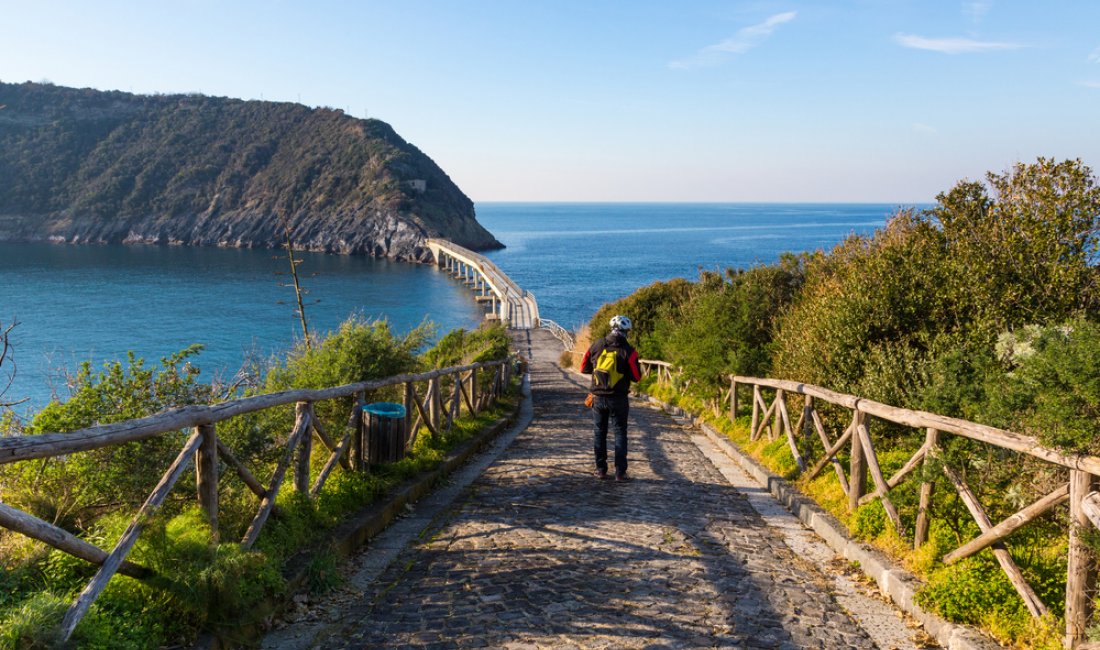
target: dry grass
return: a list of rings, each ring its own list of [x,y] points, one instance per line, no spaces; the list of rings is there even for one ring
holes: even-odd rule
[[[579,369],[583,360],[584,355],[592,343],[591,333],[587,325],[581,328],[575,335],[575,344],[572,352],[567,351],[563,353],[559,362],[562,367],[573,368]]]

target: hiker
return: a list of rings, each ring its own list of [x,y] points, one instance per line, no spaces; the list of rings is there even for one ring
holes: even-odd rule
[[[617,481],[627,481],[627,422],[629,410],[629,393],[630,383],[640,381],[641,377],[637,351],[627,342],[626,335],[633,325],[627,316],[617,315],[610,320],[611,332],[605,337],[594,342],[586,352],[581,365],[581,373],[592,375],[592,408],[595,431],[595,442],[594,446],[597,478],[603,479],[607,477],[607,440],[609,421],[614,428],[614,455],[615,477]]]

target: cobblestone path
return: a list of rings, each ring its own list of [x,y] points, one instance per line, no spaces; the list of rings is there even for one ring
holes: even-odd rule
[[[830,589],[831,578],[794,553],[768,529],[744,495],[732,489],[673,419],[638,402],[631,404],[630,482],[599,481],[593,474],[590,423],[579,379],[553,365],[551,346],[537,346],[531,370],[535,420],[452,507],[435,529],[405,550],[357,604],[345,611],[337,634],[318,642],[321,647],[532,648],[875,648],[873,640],[836,603]]]

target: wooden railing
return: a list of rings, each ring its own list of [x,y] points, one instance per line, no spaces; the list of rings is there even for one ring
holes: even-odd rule
[[[666,385],[670,384],[672,380],[673,366],[669,363],[663,361],[639,359],[639,365],[644,379],[652,374],[656,374],[657,382],[662,385]]]
[[[752,387],[750,437],[754,441],[766,434],[771,441],[784,437],[801,476],[809,481],[830,466],[847,498],[849,512],[877,498],[899,536],[912,535],[914,548],[927,543],[933,485],[928,472],[923,472],[916,518],[909,531],[889,495],[923,464],[940,468],[975,521],[980,534],[942,557],[949,566],[988,547],[1033,617],[1049,614],[1049,608],[1041,601],[1012,558],[1004,541],[1009,535],[1057,506],[1068,503],[1070,516],[1068,564],[1065,607],[1066,647],[1082,647],[1092,615],[1097,563],[1083,537],[1087,526],[1100,527],[1100,492],[1096,491],[1100,472],[1100,457],[1070,454],[1041,445],[1035,437],[937,414],[901,408],[799,382],[731,375],[729,388],[721,391],[710,404],[718,415],[722,404],[728,404],[730,420],[735,419],[740,409],[739,391]],[[961,473],[946,462],[940,451],[946,435],[954,435],[1034,458],[1065,469],[1065,480],[1053,490],[995,525]],[[870,418],[924,430],[924,442],[898,471],[888,478],[883,474],[870,429]],[[822,401],[852,412],[851,419],[844,429],[831,437],[816,405]],[[787,402],[789,395],[803,395],[802,411],[793,425]],[[669,373],[658,379],[666,382],[673,369],[666,363],[644,359],[643,367]],[[819,458],[807,458],[813,437],[821,444]],[[764,397],[764,391],[774,391],[770,404]],[[837,456],[847,450],[847,466]],[[868,490],[868,475],[873,489]]]
[[[422,425],[435,435],[449,430],[463,410],[474,415],[498,400],[511,380],[513,361],[503,359],[316,390],[291,390],[213,404],[182,407],[142,418],[69,432],[0,438],[0,464],[71,454],[146,439],[189,428],[194,430],[110,553],[28,513],[0,503],[0,526],[27,536],[101,567],[67,612],[61,626],[62,641],[67,641],[84,614],[117,572],[144,580],[154,575],[150,569],[125,561],[147,520],[158,509],[192,460],[195,464],[197,499],[217,540],[219,457],[260,500],[259,508],[240,544],[246,549],[253,546],[275,506],[276,498],[293,463],[293,489],[314,499],[337,464],[348,472],[366,467],[361,441],[362,409],[368,392],[391,387],[403,387],[409,448]],[[233,417],[294,404],[295,421],[285,444],[285,450],[266,488],[217,436],[216,423]],[[314,413],[315,402],[350,397],[355,398],[343,437],[337,443]],[[310,459],[314,434],[331,452],[315,481],[310,486]],[[478,372],[491,372],[491,379],[479,381]]]
[[[1096,565],[1082,537],[1082,527],[1089,525],[1091,504],[1100,504],[1100,494],[1094,491],[1100,469],[1100,457],[1075,455],[1044,447],[1033,437],[964,420],[889,405],[797,382],[734,376],[730,386],[730,415],[736,416],[738,386],[751,385],[753,390],[750,435],[755,440],[766,432],[772,440],[783,434],[797,464],[807,480],[815,477],[829,464],[847,497],[850,511],[877,498],[896,530],[903,538],[908,532],[889,494],[922,463],[939,465],[977,525],[981,534],[943,557],[944,564],[951,564],[989,547],[1007,577],[1034,618],[1050,613],[1048,607],[1042,602],[1011,557],[1004,540],[1008,535],[1055,507],[1068,501],[1070,510],[1069,549],[1065,611],[1067,648],[1082,644],[1090,620]],[[941,439],[947,433],[1026,455],[1066,468],[1068,476],[1063,485],[995,525],[959,471],[949,465],[940,453]],[[893,476],[885,478],[870,433],[870,416],[891,423],[925,430],[925,441]],[[914,548],[922,545],[928,540],[929,514],[933,485],[926,474],[920,485],[918,510],[912,533]],[[851,421],[835,439],[829,436],[815,405],[818,400],[852,411]],[[806,438],[816,434],[824,451],[811,468],[799,450],[799,436]],[[786,400],[791,393],[805,397],[799,420],[792,426]],[[836,455],[848,447],[848,467],[844,467]],[[763,396],[762,389],[774,390],[774,397],[769,406]],[[868,473],[875,489],[866,491]]]

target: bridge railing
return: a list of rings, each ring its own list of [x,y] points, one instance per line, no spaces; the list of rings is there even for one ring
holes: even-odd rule
[[[513,363],[512,359],[478,363],[315,390],[291,390],[206,405],[195,405],[172,409],[151,416],[69,432],[7,437],[0,437],[0,464],[62,456],[126,443],[191,429],[191,435],[130,523],[114,549],[108,552],[46,521],[0,502],[0,525],[101,567],[62,619],[62,640],[67,641],[83,616],[116,572],[140,579],[154,578],[154,571],[126,560],[149,517],[162,505],[177,481],[192,462],[195,466],[197,499],[216,538],[218,529],[220,459],[226,469],[233,470],[259,501],[258,509],[241,543],[242,548],[252,548],[274,508],[288,471],[292,474],[293,490],[315,499],[338,464],[344,472],[366,469],[362,439],[362,408],[369,392],[396,387],[403,389],[409,449],[422,425],[435,435],[449,430],[463,413],[475,414],[495,403],[511,381]],[[294,423],[285,441],[283,454],[267,484],[262,483],[218,436],[216,424],[239,415],[294,405]],[[342,437],[337,442],[316,415],[315,403],[350,397],[354,402]],[[331,452],[312,485],[310,460],[314,435]]]
[[[539,319],[539,327],[549,330],[553,336],[559,340],[563,344],[565,351],[573,351],[575,347],[575,341],[572,333],[552,320],[548,319]]]
[[[511,326],[522,329],[535,328],[539,326],[539,308],[534,294],[523,289],[486,257],[447,240],[430,238],[426,241],[433,252],[441,251],[448,256],[473,269],[483,278],[502,305],[507,305],[506,309],[502,307],[502,319],[506,314]]]
[[[1065,503],[1069,509],[1067,582],[1065,600],[1066,647],[1077,647],[1084,643],[1093,612],[1097,564],[1085,540],[1089,527],[1100,528],[1100,457],[1072,454],[1044,446],[1034,437],[952,417],[893,406],[799,382],[741,376],[729,376],[730,385],[712,403],[716,414],[727,404],[729,419],[734,420],[743,406],[738,394],[751,388],[750,440],[766,435],[772,442],[784,437],[802,478],[811,480],[830,467],[847,499],[848,511],[878,499],[896,532],[903,538],[911,535],[915,549],[928,542],[934,474],[941,471],[969,512],[980,533],[942,557],[948,566],[990,547],[995,559],[1033,617],[1042,617],[1050,612],[1010,555],[1005,539],[1011,534]],[[947,436],[957,436],[1033,458],[1061,469],[1055,489],[996,524],[957,468],[953,468],[941,452]],[[924,431],[924,442],[892,476],[884,476],[871,431],[871,418]],[[891,498],[891,492],[912,476],[919,476],[919,501],[915,519],[909,528]],[[851,413],[847,426],[831,435],[817,407],[823,402]],[[658,373],[659,381],[668,381],[674,369],[665,362],[642,360],[642,366]],[[794,394],[804,397],[798,418],[793,425],[787,399]],[[840,461],[842,452],[847,454],[847,464]]]

